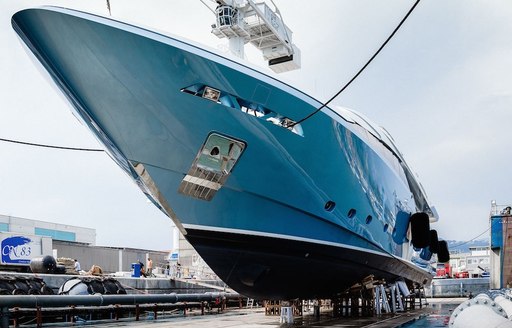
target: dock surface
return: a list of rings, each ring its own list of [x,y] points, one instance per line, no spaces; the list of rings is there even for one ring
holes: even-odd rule
[[[106,323],[87,323],[88,327],[108,328],[121,327],[141,328],[188,327],[201,327],[224,328],[238,327],[251,328],[290,327],[337,327],[335,328],[348,327],[387,328],[402,326],[407,323],[413,322],[430,315],[434,315],[444,306],[450,306],[454,308],[465,300],[465,298],[437,298],[433,299],[428,299],[428,305],[422,307],[414,310],[396,314],[385,314],[380,316],[366,317],[349,317],[335,318],[331,317],[329,313],[320,315],[320,318],[316,318],[311,315],[305,315],[302,317],[295,317],[294,324],[280,324],[278,316],[265,316],[263,308],[229,310],[228,312],[219,314],[210,314],[202,316],[191,313],[186,317],[180,316],[169,318],[163,318],[156,320],[147,320],[136,322],[132,320],[121,320],[117,322],[110,321]]]

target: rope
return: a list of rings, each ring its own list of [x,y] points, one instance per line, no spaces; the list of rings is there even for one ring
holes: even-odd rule
[[[327,106],[327,105],[342,93],[367,67],[380,52],[385,46],[393,37],[403,24],[421,0],[417,0],[408,12],[389,36],[385,41],[373,55],[359,71],[353,76],[351,80],[344,85],[339,91],[326,102],[313,112],[298,121],[291,124],[286,127],[292,127],[303,122],[311,117]]]
[[[81,151],[96,152],[104,152],[104,150],[100,149],[80,148],[71,147],[57,146],[44,144],[32,143],[15,140],[10,139],[0,138],[0,141],[24,145],[34,146],[39,147],[56,149],[65,150]]]

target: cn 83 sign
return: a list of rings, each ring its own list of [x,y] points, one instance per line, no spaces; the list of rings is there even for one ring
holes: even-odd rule
[[[30,264],[30,261],[33,255],[39,256],[41,252],[41,239],[36,237],[37,240],[28,237],[22,236],[11,236],[3,239],[2,240],[0,245],[1,249],[1,260],[2,264]]]

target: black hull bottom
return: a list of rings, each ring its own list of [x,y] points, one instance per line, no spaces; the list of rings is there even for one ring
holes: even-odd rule
[[[241,294],[256,299],[266,299],[285,300],[298,298],[307,299],[318,297],[329,297],[346,289],[372,273],[377,278],[391,282],[400,277],[416,282],[423,282],[431,278],[430,274],[412,264],[387,255],[303,241],[298,241],[276,238],[210,231],[187,229],[187,238],[201,256],[218,276],[229,286]]]

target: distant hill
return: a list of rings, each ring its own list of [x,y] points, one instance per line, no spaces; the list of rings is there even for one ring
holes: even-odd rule
[[[488,246],[490,245],[490,241],[487,239],[479,239],[481,240],[476,240],[468,242],[462,241],[451,240],[447,240],[448,246],[449,251],[453,253],[465,253],[469,252],[469,247]]]

